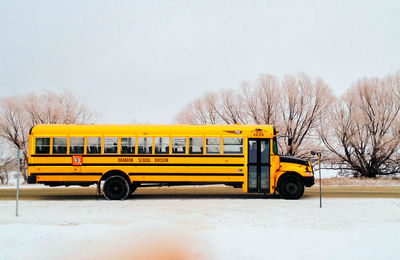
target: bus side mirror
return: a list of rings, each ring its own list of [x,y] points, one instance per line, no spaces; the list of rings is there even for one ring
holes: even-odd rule
[[[292,146],[293,140],[293,138],[289,137],[288,140],[288,146]]]

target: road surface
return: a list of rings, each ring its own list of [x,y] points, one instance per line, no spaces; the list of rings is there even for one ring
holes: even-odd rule
[[[263,198],[276,199],[280,196],[266,196],[262,194],[244,194],[241,189],[237,189],[223,186],[191,186],[189,187],[162,187],[138,188],[129,199],[149,199],[153,198],[162,199],[178,198],[180,199],[191,198],[189,199],[197,198],[201,199],[210,198],[233,198],[248,199]],[[20,191],[20,200],[78,200],[104,198],[96,195],[96,187],[46,187],[35,185],[30,186],[24,186]],[[324,186],[322,190],[323,197],[330,198],[400,198],[400,186]],[[15,200],[16,189],[8,187],[6,188],[0,186],[0,200]],[[306,188],[303,199],[319,197],[319,187],[315,186],[310,188]]]

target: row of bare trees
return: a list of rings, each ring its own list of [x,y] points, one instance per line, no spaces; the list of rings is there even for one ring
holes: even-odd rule
[[[332,107],[325,120],[321,120],[321,125],[318,131],[321,140],[329,153],[331,163],[343,172],[349,172],[358,177],[375,177],[379,175],[392,175],[400,173],[400,71],[394,75],[389,75],[383,78],[363,78],[356,81],[353,85]]]
[[[76,97],[66,89],[63,93],[57,93],[50,91],[45,91],[40,94],[35,94],[31,93],[26,95],[0,98],[0,141],[8,144],[9,152],[0,151],[4,155],[0,159],[0,165],[11,165],[6,162],[14,161],[15,149],[20,149],[23,151],[21,172],[26,181],[27,177],[26,171],[27,167],[28,149],[29,133],[31,128],[37,124],[60,124],[67,123],[86,124],[95,123],[99,117],[99,113],[93,111],[88,108],[84,101]],[[5,167],[0,167],[4,179],[9,177],[5,175]]]
[[[220,92],[207,93],[187,105],[176,117],[176,121],[180,123],[199,124],[233,124],[237,123],[246,124],[274,124],[280,133],[279,144],[282,153],[304,157],[309,150],[315,148],[318,143],[314,142],[317,132],[318,122],[325,116],[335,99],[327,84],[320,78],[312,79],[304,73],[296,75],[286,75],[281,82],[275,76],[269,75],[261,75],[259,79],[254,83],[244,82],[240,88],[236,89],[227,89]],[[289,137],[293,140],[292,145],[288,147],[287,140]]]
[[[336,98],[323,80],[319,78],[311,79],[307,74],[287,75],[281,80],[271,75],[261,75],[255,83],[244,82],[239,88],[228,89],[218,92],[207,93],[191,102],[177,114],[176,121],[180,123],[199,124],[232,124],[236,123],[249,124],[274,124],[280,132],[279,145],[281,153],[307,158],[311,150],[318,150],[323,152],[327,167],[338,169],[344,174],[351,174],[357,177],[375,177],[379,175],[387,175],[400,173],[400,72],[381,79],[377,78],[365,78],[357,80],[342,97]],[[288,145],[287,138],[293,139],[292,145]]]

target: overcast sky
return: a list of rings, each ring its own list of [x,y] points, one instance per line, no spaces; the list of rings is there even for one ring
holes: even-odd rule
[[[171,123],[179,110],[187,103],[204,92],[239,86],[242,81],[254,81],[263,73],[272,74],[282,78],[283,74],[304,71],[313,77],[318,76],[323,78],[337,95],[343,93],[353,81],[362,76],[384,76],[400,69],[400,1],[266,1],[85,1],[16,1],[0,0],[0,97],[48,89],[59,91],[66,88],[84,99],[90,107],[103,113],[102,123],[129,123],[134,119],[140,123]]]

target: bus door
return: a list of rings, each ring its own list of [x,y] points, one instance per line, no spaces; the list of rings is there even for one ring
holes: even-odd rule
[[[248,139],[248,192],[269,193],[270,189],[270,139]]]

